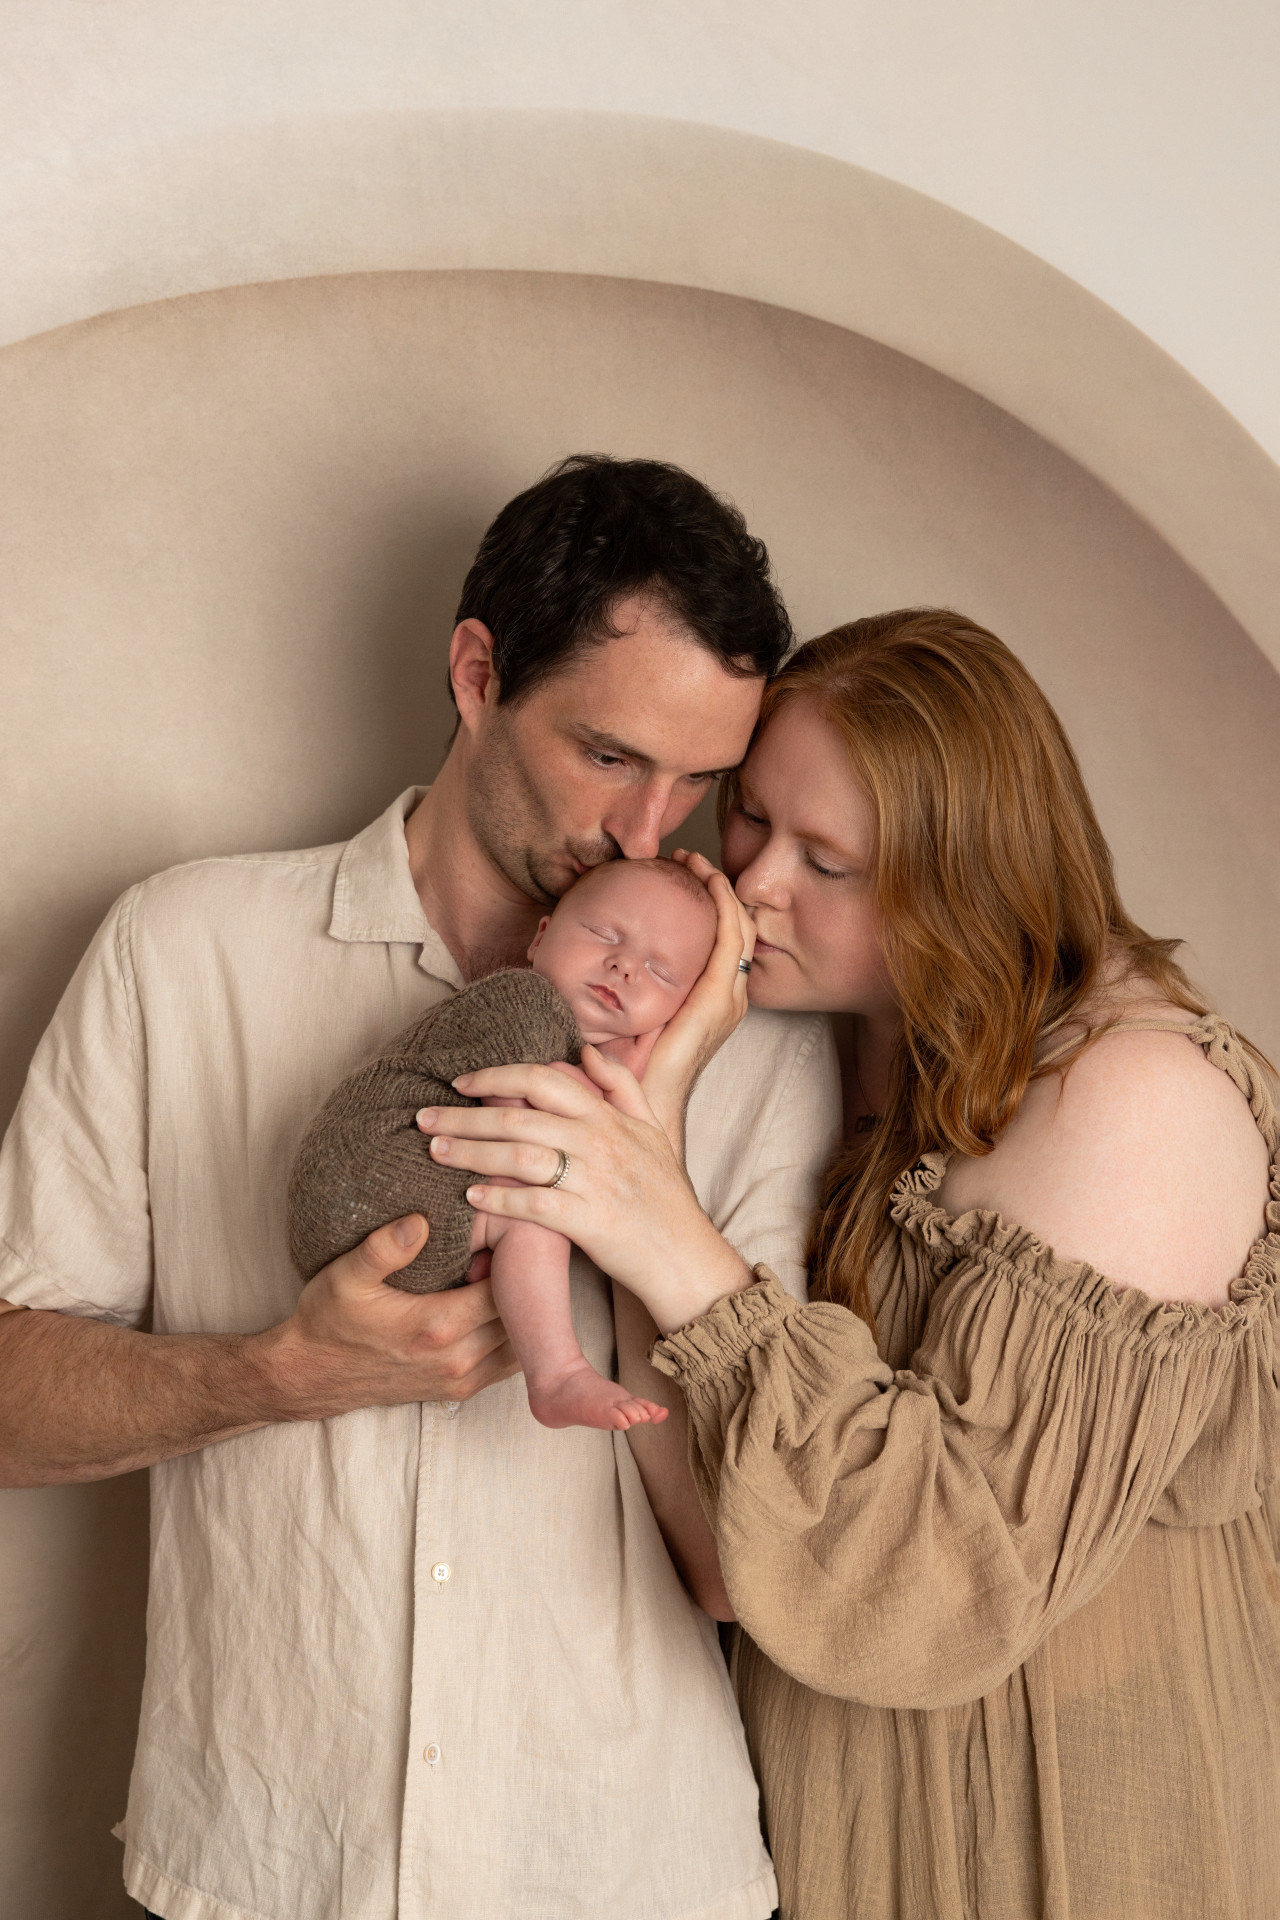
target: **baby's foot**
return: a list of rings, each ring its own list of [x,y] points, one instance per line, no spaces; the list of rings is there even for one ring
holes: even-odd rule
[[[541,1423],[555,1429],[574,1425],[622,1432],[638,1424],[662,1422],[669,1412],[664,1406],[633,1395],[617,1383],[604,1378],[584,1360],[552,1380],[527,1387],[530,1410]]]

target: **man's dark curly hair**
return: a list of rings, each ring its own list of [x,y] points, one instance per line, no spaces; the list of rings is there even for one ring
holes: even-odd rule
[[[485,534],[463,588],[455,620],[480,620],[493,635],[500,704],[519,700],[594,643],[617,636],[611,618],[620,600],[642,591],[716,656],[728,672],[746,678],[773,675],[794,639],[763,543],[750,535],[740,512],[682,469],[662,462],[579,453],[564,460],[503,508]]]

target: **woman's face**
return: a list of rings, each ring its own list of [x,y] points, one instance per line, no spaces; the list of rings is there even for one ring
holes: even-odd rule
[[[756,923],[757,941],[749,986],[752,1005],[778,1009],[856,1013],[874,1019],[893,1015],[896,1006],[884,971],[875,898],[876,824],[872,801],[854,775],[844,740],[808,697],[796,694],[786,699],[764,728],[742,768],[738,799],[725,825],[722,864]]]

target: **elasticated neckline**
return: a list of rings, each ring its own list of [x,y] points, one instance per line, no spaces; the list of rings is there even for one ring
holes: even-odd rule
[[[1231,1283],[1227,1305],[1219,1309],[1192,1302],[1159,1302],[1136,1286],[1118,1284],[1085,1262],[1064,1260],[1029,1230],[983,1208],[952,1216],[935,1200],[951,1156],[942,1150],[927,1152],[896,1182],[890,1202],[891,1220],[920,1247],[939,1280],[962,1260],[1011,1278],[1061,1312],[1081,1315],[1119,1335],[1145,1340],[1175,1338],[1211,1346],[1234,1337],[1264,1311],[1274,1308],[1280,1278],[1280,1126],[1267,1081],[1226,1021],[1209,1014],[1191,1023],[1150,1020],[1121,1021],[1122,1029],[1183,1032],[1204,1050],[1209,1062],[1227,1073],[1245,1097],[1270,1152],[1269,1197],[1264,1209],[1264,1230],[1250,1249],[1242,1273]]]

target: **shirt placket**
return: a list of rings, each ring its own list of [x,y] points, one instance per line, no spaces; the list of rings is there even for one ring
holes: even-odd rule
[[[436,1803],[442,1798],[443,1771],[450,1763],[450,1727],[448,1723],[448,1663],[440,1658],[440,1645],[445,1636],[442,1609],[451,1603],[455,1572],[452,1543],[445,1537],[453,1507],[447,1493],[452,1481],[451,1457],[456,1445],[458,1401],[420,1405],[413,1569],[414,1595],[409,1735],[400,1844],[399,1920],[424,1920],[432,1910],[433,1880],[443,1863],[436,1857],[443,1826]]]

